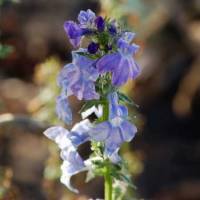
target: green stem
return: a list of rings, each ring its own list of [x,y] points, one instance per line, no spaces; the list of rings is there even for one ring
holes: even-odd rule
[[[105,200],[112,200],[112,178],[110,174],[110,169],[108,165],[105,170],[104,179],[104,189],[105,197],[104,195]]]
[[[104,195],[105,200],[112,200],[112,179],[110,171],[110,167],[109,163],[108,163],[105,168],[104,179],[104,189],[105,197]],[[103,107],[103,121],[104,121],[108,120],[109,114],[109,106],[108,102],[106,102]]]

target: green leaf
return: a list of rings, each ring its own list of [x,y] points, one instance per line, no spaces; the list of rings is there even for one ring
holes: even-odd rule
[[[86,52],[76,52],[77,54],[87,57],[91,59],[96,59],[100,57],[100,55],[96,54],[90,54]]]
[[[126,103],[133,106],[140,107],[136,104],[135,103],[130,97],[129,97],[123,93],[118,91],[117,93],[118,93],[119,100],[124,103]]]
[[[83,105],[79,111],[79,114],[92,107],[94,104],[92,101],[89,101],[87,102]]]
[[[131,179],[131,176],[130,175],[126,175],[122,173],[120,173],[119,176],[119,180],[120,180],[126,183],[131,187],[135,189],[136,189],[136,187],[133,183]]]

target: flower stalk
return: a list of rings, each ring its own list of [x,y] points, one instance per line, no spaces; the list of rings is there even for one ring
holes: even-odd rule
[[[108,164],[105,168],[104,181],[104,196],[105,200],[112,200],[112,178],[110,172],[110,168]]]
[[[78,18],[78,23],[71,21],[65,22],[64,28],[71,43],[76,50],[72,52],[72,62],[64,66],[59,75],[57,80],[58,84],[61,89],[61,94],[57,97],[56,110],[59,118],[69,125],[73,123],[72,112],[68,98],[70,96],[76,96],[78,100],[84,100],[85,103],[79,112],[82,116],[82,120],[74,125],[71,130],[58,126],[54,126],[47,129],[44,133],[47,137],[55,142],[59,146],[63,163],[61,167],[61,181],[67,188],[76,193],[79,191],[70,184],[71,177],[83,171],[88,171],[86,180],[90,180],[96,176],[103,176],[104,180],[105,200],[110,200],[115,199],[116,183],[122,182],[128,186],[131,186],[131,182],[125,169],[126,167],[125,163],[119,154],[120,147],[125,142],[130,142],[134,137],[137,131],[136,126],[129,120],[127,104],[132,105],[135,103],[128,97],[119,91],[119,86],[123,85],[130,79],[134,79],[140,74],[140,69],[133,57],[138,49],[137,45],[132,43],[135,34],[126,30],[122,30],[118,23],[110,19],[95,15],[95,13],[88,9],[87,11],[80,11]],[[88,159],[84,160],[78,152],[78,147],[87,141],[91,141],[91,148],[92,152]],[[87,48],[82,47],[81,40],[87,38],[90,42]]]
[[[112,200],[112,179],[110,169],[110,164],[111,164],[108,160],[108,164],[105,166],[104,179],[104,196],[105,200]],[[109,117],[109,105],[107,101],[106,101],[103,107],[103,117],[102,121],[107,121]]]

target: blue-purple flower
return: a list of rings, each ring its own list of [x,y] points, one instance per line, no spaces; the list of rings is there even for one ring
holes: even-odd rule
[[[70,42],[73,46],[75,48],[79,47],[80,45],[81,40],[82,36],[87,35],[92,33],[92,29],[93,29],[95,25],[95,21],[96,17],[95,13],[89,9],[86,11],[80,11],[79,15],[78,16],[78,20],[80,24],[78,24],[72,21],[66,21],[64,24],[64,29],[68,37]]]
[[[126,141],[127,142],[131,141],[135,135],[137,131],[136,127],[131,123],[128,120],[128,112],[126,107],[118,104],[118,97],[116,92],[109,94],[108,98],[109,100],[109,120],[98,124],[93,128],[91,130],[89,133],[92,139],[98,141],[103,141],[105,144],[105,148],[104,153],[111,161],[115,163],[120,161],[120,158],[118,154],[119,149],[122,143]]]
[[[66,124],[71,124],[72,120],[72,112],[67,98],[72,95],[76,96],[78,100],[84,100],[86,101],[81,110],[82,121],[74,125],[72,129],[68,130],[60,126],[55,126],[47,129],[44,133],[47,137],[55,142],[58,146],[60,150],[60,156],[63,161],[61,168],[62,175],[60,181],[73,192],[79,192],[70,183],[71,177],[82,171],[88,170],[90,174],[94,175],[98,174],[106,177],[116,173],[120,176],[123,171],[112,168],[112,174],[107,173],[108,167],[113,163],[122,166],[121,158],[118,153],[122,143],[131,141],[137,132],[137,128],[128,120],[128,110],[126,106],[119,104],[119,100],[118,95],[120,95],[120,102],[126,102],[125,96],[117,91],[117,86],[121,86],[130,79],[134,79],[139,74],[140,70],[133,57],[139,47],[131,43],[134,37],[134,33],[130,32],[124,31],[119,27],[116,22],[100,16],[96,17],[95,13],[89,9],[86,11],[80,11],[78,18],[78,23],[71,21],[65,22],[64,27],[70,41],[75,48],[79,47],[81,42],[82,37],[90,35],[86,50],[81,48],[72,52],[72,63],[65,65],[58,76],[57,80],[58,84],[61,88],[61,94],[57,98],[56,110],[59,118],[63,120]],[[91,141],[91,149],[93,153],[87,160],[83,160],[77,150],[81,144]],[[92,124],[88,118],[94,113],[97,118]],[[105,77],[101,75],[108,72]]]
[[[89,9],[86,11],[81,10],[78,16],[78,20],[80,24],[80,27],[83,28],[92,28],[92,26],[94,23],[94,21],[96,17],[95,13]]]
[[[98,77],[99,74],[97,70],[94,66],[95,60],[93,60],[85,56],[80,55],[77,51],[72,53],[73,57],[73,61],[72,63],[65,66],[62,70],[58,77],[58,82],[59,86],[63,88],[63,89],[66,93],[67,96],[74,95],[80,100],[84,99],[86,100],[97,99],[99,98],[99,94],[95,92],[95,85],[94,83]]]
[[[83,31],[82,30],[79,25],[72,21],[66,21],[64,24],[64,29],[68,37],[70,42],[73,46],[75,48],[77,48],[80,44]]]
[[[137,45],[133,44],[134,45],[129,44],[133,35],[128,34],[124,34],[122,38],[119,39],[117,44],[118,48],[118,51],[110,54],[104,55],[97,63],[97,67],[100,73],[102,74],[108,72],[112,72],[112,84],[116,86],[120,86],[127,82],[129,80],[127,79],[132,79],[136,78],[139,74],[140,73],[140,69],[138,65],[135,61],[133,57],[134,53],[135,54],[139,47]]]

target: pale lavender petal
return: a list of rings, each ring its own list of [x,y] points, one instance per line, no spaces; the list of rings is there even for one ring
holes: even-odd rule
[[[78,190],[72,187],[71,183],[70,182],[71,177],[76,174],[82,171],[86,170],[86,168],[82,159],[78,153],[74,148],[69,148],[65,151],[63,151],[63,158],[65,158],[65,159],[61,167],[62,174],[60,179],[62,183],[66,186],[72,191],[76,193],[78,193]]]
[[[124,32],[121,37],[123,39],[127,42],[130,43],[133,39],[135,37],[135,33],[131,32]]]
[[[135,44],[133,44],[131,45],[124,40],[120,38],[117,43],[118,48],[118,52],[119,51],[121,55],[126,57],[127,56],[132,56],[139,48],[139,46]]]
[[[71,141],[74,146],[77,147],[81,144],[87,141],[89,141],[90,137],[88,133],[90,130],[92,126],[92,125],[88,119],[82,121],[81,122],[76,124],[71,130],[71,132],[70,132],[68,137]]]
[[[120,116],[122,118],[126,119],[128,116],[128,111],[127,107],[123,105],[119,105],[118,108],[118,116]]]
[[[95,86],[93,82],[88,81],[86,85],[85,83],[84,94],[84,99],[86,100],[99,99],[100,97],[100,96],[95,90]]]
[[[86,28],[90,27],[94,21],[96,17],[95,13],[89,9],[86,11],[81,10],[78,16],[78,21],[80,22],[81,26],[81,27]]]
[[[72,86],[71,84],[71,88],[70,88],[72,92],[72,94],[76,96],[79,100],[82,100],[84,96],[84,88],[85,84],[83,78],[84,77],[80,77],[80,79],[76,81]]]
[[[49,128],[44,132],[45,136],[46,136],[50,139],[54,141],[54,142],[58,144],[59,148],[62,149],[66,148],[72,145],[70,140],[68,138],[69,132],[68,130],[58,126],[53,127]]]
[[[92,140],[98,141],[102,141],[106,140],[109,136],[110,135],[111,127],[110,123],[107,121],[100,123],[95,125],[94,128],[92,128],[89,132],[89,134]]]
[[[72,123],[72,112],[70,107],[66,96],[62,95],[61,95],[57,97],[56,104],[56,110],[58,117],[64,121],[65,123],[70,124]]]
[[[112,163],[117,163],[121,161],[121,158],[118,153],[119,149],[118,147],[110,156],[109,154],[109,158]]]
[[[113,155],[112,154],[117,150],[115,149],[118,149],[123,142],[124,142],[121,134],[121,130],[117,127],[113,127],[110,132],[110,136],[105,140],[105,155],[109,157]]]
[[[131,58],[130,60],[129,58],[130,68],[130,78],[134,79],[135,78],[141,73],[141,69],[137,63],[135,62],[133,58]]]
[[[137,130],[136,126],[131,123],[127,120],[125,120],[121,123],[120,127],[123,139],[123,140],[128,142],[132,140],[134,137],[137,131]]]
[[[68,135],[68,130],[67,130],[62,127],[58,126],[54,126],[52,127],[51,127],[44,131],[44,135],[50,139],[54,141],[55,141],[58,136],[64,133],[65,135],[66,131]]]
[[[73,63],[77,66],[82,67],[87,66],[91,66],[94,62],[95,61],[85,56],[79,54],[79,52],[82,53],[87,52],[87,50],[82,48],[77,51],[72,51],[72,55]]]
[[[112,92],[114,93],[110,93],[108,96],[109,106],[109,119],[112,119],[116,117],[118,112],[118,96],[116,92]]]
[[[72,63],[69,64],[65,65],[61,70],[57,78],[57,82],[60,87],[64,86],[63,85],[63,80],[67,80],[68,84],[75,78],[75,81],[78,77],[77,78],[73,76],[77,76],[77,67]]]
[[[84,99],[86,100],[97,99],[99,98],[99,94],[95,92],[95,83],[94,83],[97,79],[99,75],[98,71],[94,66],[94,64],[95,60],[90,59],[82,55],[81,55],[77,53],[79,52],[75,51],[72,53],[73,57],[73,63],[71,64],[66,65],[62,70],[58,77],[58,83],[62,88],[66,94],[67,96],[74,95],[80,100]],[[81,49],[80,52],[84,52],[84,49]]]

